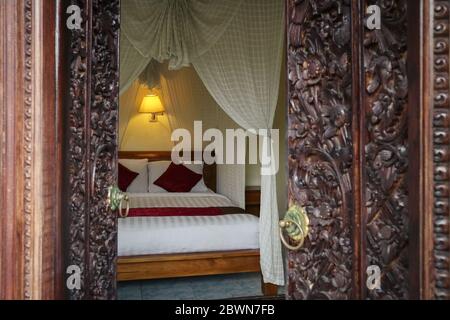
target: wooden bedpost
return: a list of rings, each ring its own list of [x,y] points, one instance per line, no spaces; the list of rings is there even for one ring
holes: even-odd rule
[[[278,286],[272,284],[266,283],[265,284],[262,278],[261,282],[262,288],[262,292],[265,297],[276,297],[279,295],[278,292]]]

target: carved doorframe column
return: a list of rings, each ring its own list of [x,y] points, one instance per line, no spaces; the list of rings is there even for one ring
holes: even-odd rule
[[[57,100],[56,43],[55,35],[59,27],[57,21],[59,7],[56,1],[9,0],[0,2],[0,132],[0,182],[0,299],[53,299],[61,297],[61,242],[60,232],[61,226],[59,201],[60,197],[61,151],[59,124],[61,110]]]
[[[424,75],[424,92],[423,103],[425,107],[427,120],[425,124],[426,141],[425,164],[427,169],[425,179],[429,190],[426,194],[424,201],[427,214],[426,225],[427,232],[423,240],[423,246],[426,253],[423,272],[425,285],[424,294],[426,298],[445,299],[450,299],[450,91],[450,55],[450,1],[435,0],[424,3],[424,38],[422,51],[427,58],[423,63]]]
[[[429,299],[450,299],[450,78],[450,0],[432,0],[430,1],[420,1],[420,5],[412,9],[410,13],[410,20],[415,22],[411,27],[411,31],[417,37],[410,37],[409,45],[411,49],[409,55],[411,59],[418,67],[412,64],[409,66],[410,92],[411,99],[414,103],[410,111],[410,129],[409,133],[416,146],[415,152],[409,155],[416,160],[411,170],[419,172],[418,176],[409,178],[409,184],[418,185],[410,206],[416,209],[416,214],[412,223],[411,234],[421,234],[415,240],[411,249],[412,254],[417,253],[418,261],[415,265],[413,270],[418,280],[416,285],[414,298]]]

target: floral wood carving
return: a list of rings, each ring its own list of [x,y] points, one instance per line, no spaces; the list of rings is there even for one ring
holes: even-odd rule
[[[347,299],[352,297],[352,224],[351,220],[352,206],[351,196],[352,190],[351,174],[352,162],[352,112],[351,103],[352,85],[351,62],[351,10],[349,1],[337,1],[289,0],[288,5],[288,61],[289,83],[289,190],[290,202],[305,206],[311,222],[311,230],[303,248],[299,252],[289,253],[288,275],[289,279],[288,295],[290,299]]]
[[[408,212],[407,208],[408,190],[406,183],[406,176],[408,165],[407,115],[408,111],[408,87],[406,63],[407,53],[407,0],[394,1],[380,0],[378,1],[365,1],[365,5],[377,4],[381,9],[382,17],[382,29],[371,31],[365,28],[364,39],[365,101],[366,127],[364,135],[365,143],[365,167],[364,172],[366,196],[366,256],[366,266],[376,265],[382,269],[381,290],[368,290],[366,294],[369,299],[408,299]]]
[[[69,193],[68,198],[70,203],[68,210],[70,224],[69,231],[69,244],[68,265],[73,265],[78,266],[81,270],[81,290],[71,291],[69,296],[73,299],[82,299],[88,297],[85,291],[86,279],[86,252],[87,248],[85,235],[86,233],[86,221],[87,183],[86,179],[88,170],[87,165],[86,153],[87,151],[85,125],[87,88],[86,90],[87,52],[86,43],[88,38],[84,29],[72,31],[71,43],[70,92],[71,102],[68,113],[69,125],[70,130],[68,133],[68,150],[67,154],[68,158]],[[86,21],[86,8],[82,5],[82,13],[83,21]],[[82,1],[75,1],[74,4],[80,5]]]
[[[116,296],[116,274],[117,244],[117,215],[111,212],[107,203],[108,186],[117,185],[115,163],[117,159],[118,104],[119,90],[119,64],[118,60],[119,44],[119,0],[98,0],[93,2],[93,18],[92,32],[93,36],[92,51],[91,110],[90,120],[91,170],[96,166],[96,176],[94,181],[89,215],[90,227],[89,233],[90,271],[90,291],[94,299],[108,299]],[[101,153],[102,146],[111,146]],[[98,156],[98,162],[94,161]]]
[[[433,31],[434,49],[434,80],[433,133],[434,143],[433,147],[434,153],[434,197],[435,201],[434,212],[434,273],[435,299],[450,299],[450,258],[449,254],[450,250],[450,172],[450,115],[449,110],[450,106],[449,97],[449,75],[450,71],[449,58],[450,1],[434,1],[434,27]]]
[[[119,77],[118,58],[119,23],[119,0],[78,0],[71,2],[82,8],[83,30],[73,30],[71,37],[70,97],[71,101],[68,110],[69,127],[68,140],[69,207],[68,211],[70,224],[69,235],[69,251],[68,264],[81,267],[82,277],[81,290],[75,290],[68,293],[72,299],[109,299],[116,297],[116,280],[115,261],[117,254],[117,217],[109,210],[106,203],[108,186],[115,185],[116,176],[115,163],[117,155],[117,139],[116,135],[118,114],[118,81]],[[95,166],[96,175],[94,181],[92,175]]]

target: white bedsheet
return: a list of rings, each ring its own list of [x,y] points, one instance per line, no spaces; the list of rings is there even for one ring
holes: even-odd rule
[[[202,252],[259,249],[259,218],[248,214],[235,214],[231,215],[214,216],[170,217],[135,217],[123,219],[119,219],[118,238],[118,256],[129,256],[159,254],[187,253]],[[230,200],[220,195],[208,193],[209,194],[169,194],[162,198],[161,194],[155,195],[131,194],[131,207],[141,207],[144,203],[155,202],[154,206],[170,206],[175,207],[179,206],[188,207],[195,203],[195,207],[208,207],[212,206],[225,207],[229,205]],[[141,200],[146,197],[150,200]]]
[[[227,197],[211,192],[205,193],[129,193],[130,203],[130,208],[150,208],[173,207],[183,207],[187,208],[194,207],[206,208],[211,207],[231,207],[236,206]]]

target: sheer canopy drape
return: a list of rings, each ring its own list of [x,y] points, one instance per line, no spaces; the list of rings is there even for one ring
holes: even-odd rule
[[[165,63],[160,69],[160,91],[172,129],[184,128],[194,134],[194,121],[202,121],[203,129],[216,128],[222,131],[239,127],[235,122],[228,117],[208,92],[195,70],[191,67],[178,70],[168,70]],[[217,191],[226,196],[237,206],[245,208],[245,165],[219,165],[217,167]]]
[[[268,130],[272,128],[278,97],[284,38],[284,4],[282,0],[229,0],[225,1],[205,0],[124,0],[122,19],[121,90],[126,89],[152,59],[159,61],[168,60],[170,69],[176,69],[192,63],[207,89],[222,109],[238,124],[246,129],[259,129]],[[265,282],[284,285],[284,276],[282,254],[278,226],[279,221],[276,188],[276,178],[274,174],[264,174],[261,180],[261,210],[260,229],[261,267]],[[265,139],[264,150],[273,151],[270,139]]]
[[[206,0],[127,0],[122,2],[121,59],[121,92],[125,91],[153,59],[159,62],[169,61],[169,69],[178,69],[185,66],[189,66],[192,60],[207,51],[225,31],[238,11],[243,0],[210,1]]]
[[[193,129],[194,121],[202,120],[203,118],[202,110],[199,106],[196,100],[197,83],[200,81],[192,68],[185,68],[174,71],[167,70],[166,64],[165,66],[161,68],[160,79],[160,95],[163,100],[172,130],[183,128],[193,133]]]
[[[203,82],[211,94],[227,114],[237,123],[245,129],[272,129],[278,98],[284,39],[284,8],[283,1],[263,0],[253,0],[242,3],[241,8],[227,30],[217,42],[199,58],[193,60],[193,64]],[[282,255],[278,225],[279,220],[276,187],[276,174],[262,174],[261,181],[260,242],[261,250],[261,266],[265,281],[280,285],[284,285],[284,275]],[[272,149],[269,139],[264,139],[266,143],[262,148]]]

